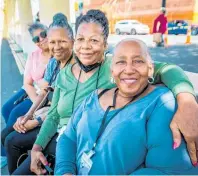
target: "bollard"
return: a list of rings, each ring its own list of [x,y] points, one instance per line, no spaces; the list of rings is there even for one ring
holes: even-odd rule
[[[164,36],[164,46],[167,47],[168,47],[168,29],[167,29]]]
[[[191,26],[189,24],[188,28],[186,40],[185,44],[191,44]]]

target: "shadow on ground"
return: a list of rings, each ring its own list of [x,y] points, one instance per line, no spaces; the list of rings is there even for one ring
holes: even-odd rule
[[[173,46],[166,48],[149,48],[152,58],[157,61],[173,63],[179,66],[185,70],[186,71],[197,73],[198,73],[198,45],[183,45],[181,46]]]
[[[162,47],[149,47],[150,53],[153,59],[154,60],[162,62],[166,62],[175,64],[179,66],[186,71],[197,73],[198,73],[198,45],[194,44],[192,45],[183,45],[171,46],[166,48]],[[114,46],[112,45],[110,45],[108,49],[109,49],[110,53],[114,52],[113,51]]]

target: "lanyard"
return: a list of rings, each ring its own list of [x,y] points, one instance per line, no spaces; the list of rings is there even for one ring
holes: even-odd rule
[[[76,98],[78,88],[79,84],[80,77],[81,75],[82,69],[81,69],[78,77],[78,81],[76,86],[73,100],[72,107],[72,112],[73,114],[75,100]],[[100,63],[97,75],[96,86],[96,90],[98,87],[99,76],[101,65]]]
[[[116,90],[114,92],[113,101],[113,105],[109,106],[108,107],[106,110],[104,115],[103,118],[102,122],[100,127],[95,141],[91,151],[95,151],[94,150],[96,146],[98,141],[104,132],[111,120],[119,113],[123,110],[134,100],[138,97],[148,88],[148,83],[147,86],[139,93],[132,98],[132,100],[131,100],[127,103],[121,108],[116,112],[106,121],[107,116],[111,108],[115,107],[116,103],[117,94],[118,88],[116,88]]]

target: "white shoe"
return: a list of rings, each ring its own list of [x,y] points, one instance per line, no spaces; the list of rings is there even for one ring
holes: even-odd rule
[[[0,168],[2,168],[6,166],[7,164],[7,157],[5,156],[0,156]]]

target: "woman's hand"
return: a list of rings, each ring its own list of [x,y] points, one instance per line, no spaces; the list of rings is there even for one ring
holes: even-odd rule
[[[178,105],[178,109],[174,116],[172,121],[170,125],[173,135],[174,145],[173,143],[173,148],[175,149],[180,146],[182,138],[181,134],[183,135],[185,140],[187,143],[187,147],[192,163],[194,166],[198,166],[198,105],[196,101],[194,96],[188,93],[180,93],[177,97]]]
[[[23,119],[24,121],[25,116],[20,116],[22,117],[19,117],[13,126],[14,130],[20,133],[25,133],[26,131],[26,127],[25,129],[24,124],[22,124]]]
[[[16,131],[20,133],[25,133],[30,130],[33,129],[38,126],[39,122],[36,120],[27,120],[24,124],[23,121],[26,117],[24,116],[22,116],[18,118],[16,123],[15,123],[13,127],[15,130]]]
[[[26,132],[32,129],[33,129],[39,125],[39,122],[37,120],[33,119],[34,120],[28,120],[25,124],[24,126],[26,130]]]
[[[42,152],[42,148],[38,145],[34,145],[31,151],[31,168],[30,166],[31,171],[38,175],[42,175],[46,173],[46,171],[47,170],[43,169],[42,165],[48,165],[47,159],[46,158]]]

